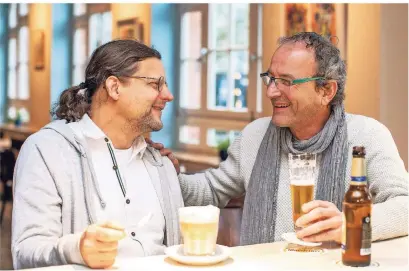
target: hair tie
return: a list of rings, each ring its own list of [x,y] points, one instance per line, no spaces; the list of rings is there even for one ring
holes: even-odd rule
[[[87,88],[87,84],[84,82],[83,82],[79,84],[79,88],[82,89],[86,89]]]
[[[85,81],[83,86],[89,90],[87,91],[93,91],[98,87],[97,82],[95,78],[91,77],[92,78],[87,78]]]

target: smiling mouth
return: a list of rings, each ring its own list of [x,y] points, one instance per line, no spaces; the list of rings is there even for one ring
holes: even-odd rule
[[[274,105],[275,108],[286,108],[290,106],[291,105]]]
[[[164,110],[165,107],[164,106],[162,107],[158,106],[154,106],[153,108],[160,111]]]

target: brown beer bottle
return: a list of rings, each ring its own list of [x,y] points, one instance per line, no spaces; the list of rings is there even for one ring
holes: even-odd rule
[[[347,266],[361,267],[370,265],[371,259],[371,241],[372,237],[371,220],[372,200],[367,186],[365,156],[365,148],[361,146],[355,146],[352,153],[353,157],[352,159],[351,178],[349,190],[346,192],[343,203],[343,214],[342,239],[342,263]]]

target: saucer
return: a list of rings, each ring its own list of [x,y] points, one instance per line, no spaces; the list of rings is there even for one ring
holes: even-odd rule
[[[296,234],[293,232],[289,232],[287,233],[283,233],[281,237],[286,241],[289,243],[300,245],[302,246],[306,246],[313,247],[322,245],[322,243],[320,242],[314,243],[316,242],[306,242],[301,240],[297,238]]]
[[[213,265],[224,261],[230,257],[231,253],[231,249],[228,247],[220,245],[216,245],[216,250],[214,255],[204,256],[188,256],[184,255],[183,249],[183,245],[175,245],[165,249],[165,254],[174,260],[180,263],[188,265],[202,266],[207,265]]]

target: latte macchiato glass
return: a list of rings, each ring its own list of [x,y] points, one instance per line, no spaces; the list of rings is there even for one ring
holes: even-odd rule
[[[211,255],[215,254],[218,229],[220,209],[210,205],[208,206],[201,206],[183,207],[179,209],[179,214],[180,228],[183,239],[184,255],[199,256]]]
[[[302,210],[302,206],[306,203],[312,201],[314,198],[315,176],[316,164],[316,154],[289,154],[290,183],[294,227],[295,231],[300,230],[294,225],[297,219],[304,214]]]

